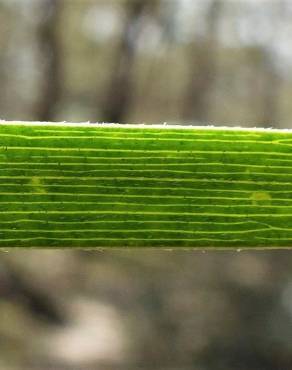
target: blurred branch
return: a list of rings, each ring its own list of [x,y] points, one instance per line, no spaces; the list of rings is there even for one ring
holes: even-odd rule
[[[37,34],[42,63],[44,68],[39,101],[38,100],[36,118],[41,121],[50,121],[54,120],[58,103],[60,101],[62,89],[62,63],[61,59],[62,55],[61,49],[62,49],[59,31],[59,24],[61,16],[62,0],[42,0],[40,5],[41,9],[41,16]]]
[[[45,320],[51,324],[55,324],[60,325],[65,323],[65,318],[63,314],[53,298],[48,295],[42,288],[35,285],[33,280],[24,273],[22,273],[18,267],[7,258],[3,261],[6,262],[1,266],[0,283],[0,294],[1,298],[10,299],[17,302],[25,307],[35,316],[41,320]]]
[[[124,25],[119,44],[114,57],[114,64],[112,70],[113,72],[111,76],[105,98],[103,112],[102,120],[106,122],[117,122],[122,123],[125,119],[131,103],[131,98],[133,90],[133,67],[135,60],[137,49],[137,40],[139,36],[139,28],[141,20],[150,4],[147,0],[131,0],[126,3],[125,7],[126,15]]]
[[[258,54],[259,54],[258,59],[251,56],[250,59],[254,64],[254,73],[253,84],[251,88],[251,96],[255,101],[259,100],[258,108],[258,116],[256,122],[261,127],[277,127],[279,108],[278,103],[281,79],[267,50],[263,49],[259,49]]]
[[[216,53],[218,41],[217,39],[218,25],[220,18],[223,4],[221,0],[212,0],[211,4],[210,4],[205,18],[206,30],[203,37],[197,37],[193,42],[189,49],[189,71],[190,77],[186,87],[182,116],[185,121],[190,121],[194,120],[201,122],[206,122],[208,119],[208,110],[211,100],[210,94],[214,85],[214,81],[216,76]]]

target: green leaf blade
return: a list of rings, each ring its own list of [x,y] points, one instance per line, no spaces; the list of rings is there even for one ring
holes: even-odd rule
[[[105,248],[110,247],[205,248],[272,248],[292,246],[292,133],[288,131],[268,130],[229,129],[124,125],[25,124],[17,123],[0,123],[0,247]]]

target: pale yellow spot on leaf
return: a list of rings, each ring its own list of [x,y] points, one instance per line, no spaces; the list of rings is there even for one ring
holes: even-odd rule
[[[272,199],[270,193],[266,192],[253,192],[250,197],[251,200],[253,205],[270,204]]]
[[[31,179],[30,184],[33,186],[34,192],[41,193],[46,193],[46,190],[43,184],[42,183],[40,178],[36,176],[33,176]]]

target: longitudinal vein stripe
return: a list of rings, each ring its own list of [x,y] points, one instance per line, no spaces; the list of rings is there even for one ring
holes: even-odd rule
[[[0,166],[4,165],[7,168],[0,168],[3,170],[22,170],[28,166],[27,170],[31,170],[29,167],[37,167],[38,171],[48,171],[46,167],[50,167],[50,170],[57,170],[62,167],[63,172],[67,172],[71,171],[78,172],[85,172],[89,170],[67,170],[66,167],[96,167],[95,171],[103,171],[100,167],[107,168],[109,172],[111,167],[112,169],[122,167],[122,171],[126,167],[130,169],[136,168],[148,171],[153,171],[152,166],[155,170],[160,167],[164,170],[171,167],[178,168],[184,167],[195,170],[200,167],[218,167],[226,170],[228,167],[241,168],[247,168],[246,164],[236,163],[205,162],[205,163],[184,162],[170,163],[172,162],[146,163],[141,164],[128,162],[129,163],[99,163],[71,162],[61,165],[60,162],[50,162],[46,163],[38,162],[22,162],[17,161],[13,162],[0,162]],[[255,168],[272,170],[273,169],[287,170],[292,169],[292,166],[258,165],[249,164],[248,167],[249,170]],[[279,173],[277,172],[269,172],[269,174]],[[12,166],[18,166],[16,167],[10,167]],[[44,169],[40,168],[44,166]],[[93,171],[90,168],[89,171]],[[223,173],[220,170],[219,173]]]
[[[113,220],[106,221],[102,220],[96,221],[83,221],[82,225],[99,224],[115,224],[113,225],[131,223],[139,225],[144,225],[148,223],[154,224],[165,224],[169,225],[178,223],[182,224],[191,225],[202,225],[211,224],[207,221],[183,221],[179,220],[167,221],[155,220],[155,221],[144,219],[146,220],[140,221],[133,219],[129,219],[121,221]],[[0,224],[10,224],[34,223],[32,224],[40,223],[45,225],[50,223],[55,224],[62,224],[63,226],[66,224],[73,225],[80,225],[79,221],[55,221],[51,220],[31,219],[21,218],[19,219],[7,220],[3,221],[3,219]],[[234,226],[241,225],[246,225],[249,227],[250,224],[262,226],[269,228],[277,228],[269,224],[261,222],[248,220],[250,221],[235,221],[221,222],[217,221],[215,227],[217,225]]]
[[[0,247],[89,247],[168,247],[199,248],[292,247],[292,135],[291,131],[221,129],[136,126],[103,125],[29,124],[0,122]]]
[[[188,230],[182,229],[178,230],[164,229],[159,228],[155,229],[149,228],[133,230],[134,229],[121,229],[117,228],[113,229],[97,229],[99,230],[86,229],[56,230],[58,229],[50,230],[44,230],[37,228],[39,229],[25,229],[23,230],[19,229],[15,230],[7,229],[2,229],[2,232],[9,233],[28,233],[26,234],[35,233],[39,234],[46,233],[62,233],[66,234],[71,233],[85,234],[92,233],[96,234],[99,233],[104,233],[107,235],[114,232],[130,234],[148,233],[156,233],[161,234],[161,233],[192,234],[221,234],[223,231],[208,231]],[[269,228],[261,228],[263,229],[255,228],[257,229],[224,231],[224,234],[245,234],[257,232],[265,231]],[[286,230],[291,231],[291,229],[282,229],[278,228],[275,230]]]
[[[186,205],[185,203],[172,203],[164,204],[156,203],[130,202],[106,202],[102,201],[100,202],[76,201],[61,201],[57,202],[50,201],[32,201],[28,202],[24,201],[0,201],[0,205],[8,205],[15,205],[19,206],[28,205],[33,208],[37,205],[42,206],[40,205],[48,206],[61,207],[65,210],[65,204],[70,206],[74,205],[81,206],[81,205],[92,206],[97,209],[104,205],[113,207],[118,206],[125,206],[129,207],[134,206],[153,207],[154,206],[162,209],[166,207],[173,208],[173,207],[180,208],[178,207],[189,208],[194,208],[199,207],[193,204]],[[232,204],[233,210],[230,211],[233,213],[235,209],[238,213],[238,208],[251,209],[259,209],[259,205],[248,204],[250,205],[242,204]],[[207,203],[199,204],[200,209],[202,206],[207,209],[226,208],[230,209],[231,205],[219,204],[219,205]],[[278,208],[280,211],[282,207],[284,210],[288,208],[292,208],[292,205],[287,205],[283,206],[277,205],[261,205],[261,209]],[[57,203],[57,205],[53,204]]]
[[[237,189],[233,189],[227,190],[223,188],[213,188],[202,187],[201,189],[196,187],[168,187],[160,186],[162,187],[136,186],[125,186],[122,184],[118,184],[120,193],[133,191],[134,192],[138,192],[142,190],[144,194],[153,194],[153,192],[157,192],[159,194],[164,191],[173,194],[181,194],[186,196],[191,194],[195,191],[198,193],[204,193],[204,195],[209,194],[213,194],[224,193],[225,195],[230,194],[249,194],[251,198],[255,195],[256,198],[258,193],[254,193],[252,189],[246,190]],[[43,188],[54,189],[56,194],[62,193],[58,191],[60,189],[69,191],[69,194],[74,194],[74,189],[78,188],[80,194],[98,194],[97,190],[101,191],[102,190],[107,193],[109,189],[115,189],[117,186],[106,185],[104,186],[99,184],[97,185],[82,185],[78,184],[74,185],[56,184],[45,184],[41,190],[44,194]],[[27,184],[5,183],[0,183],[0,189],[11,190],[12,188],[15,190],[19,190],[19,194],[23,194],[22,193],[21,189],[35,189],[35,185],[31,184]],[[288,190],[285,186],[283,190],[279,190],[269,189],[269,194],[282,194],[289,195],[290,200],[290,194],[292,194],[292,190]],[[83,190],[87,190],[90,189],[93,191],[90,193],[84,193]],[[262,187],[254,186],[256,187],[255,191],[262,190]],[[179,189],[180,193],[177,193]]]
[[[115,181],[119,180],[124,181],[137,181],[142,182],[151,181],[151,183],[161,183],[165,182],[178,183],[182,182],[193,183],[204,183],[209,182],[214,183],[233,184],[249,184],[270,185],[279,185],[281,186],[286,185],[291,186],[292,182],[284,181],[283,182],[275,181],[237,180],[233,179],[229,180],[223,180],[215,178],[194,178],[188,179],[176,177],[144,177],[128,176],[130,177],[122,176],[113,177],[109,176],[108,177],[102,176],[82,176],[78,177],[70,176],[39,176],[38,178],[41,180],[66,180],[84,182],[88,182],[104,180],[109,181]],[[32,178],[29,176],[12,176],[0,176],[0,180],[10,180],[13,182],[14,179],[21,180],[29,180]]]
[[[144,142],[148,141],[153,142],[153,138],[145,137],[130,137],[118,136],[120,137],[112,136],[54,136],[29,136],[12,134],[0,135],[0,140],[2,136],[3,137],[11,137],[20,139],[33,140],[41,140],[44,142],[47,140],[68,140],[74,139],[95,141],[97,139],[104,140],[108,140],[112,142],[116,140],[121,141],[125,140],[132,141],[137,141],[141,140]],[[155,142],[164,141],[169,142],[173,141],[175,142],[180,141],[180,143],[185,142],[189,142],[193,143],[194,141],[198,143],[207,143],[209,144],[213,142],[220,143],[230,143],[230,140],[214,139],[206,138],[208,139],[203,139],[194,137],[190,138],[165,138],[155,137]],[[276,145],[280,146],[280,145],[292,147],[291,143],[285,143],[283,139],[282,141],[278,140],[273,142],[261,140],[260,142],[261,144]],[[236,140],[240,144],[252,144],[258,142],[258,140]]]
[[[163,175],[173,175],[171,174],[186,175],[184,179],[192,178],[194,171],[175,170],[159,169],[120,169],[117,168],[113,169],[101,169],[79,170],[72,170],[62,169],[63,177],[70,178],[70,175],[80,176],[85,175],[96,174],[98,175],[99,173],[108,174],[118,173],[123,175],[127,174],[130,176],[127,178],[132,178],[137,179],[136,177],[131,175],[140,174],[145,175],[145,178],[153,179],[153,177],[149,177],[149,175],[153,175],[157,173],[158,178],[164,179]],[[286,179],[292,176],[292,174],[286,173],[287,174],[276,172],[256,172],[249,170],[255,176],[259,176],[263,177],[274,176],[276,173],[279,180],[283,177]],[[27,169],[19,168],[15,168],[7,169],[3,168],[0,172],[5,173],[2,171],[11,172],[13,175],[13,177],[18,177],[14,174],[17,172],[29,174],[31,172],[37,170],[28,168]],[[43,178],[43,174],[58,174],[59,170],[53,169],[37,169]],[[209,171],[196,171],[196,175],[215,176],[213,172]],[[216,175],[219,176],[230,176],[230,172],[226,172],[218,171]],[[232,174],[235,175],[240,175],[244,176],[249,175],[245,172],[239,172],[233,171]],[[96,177],[90,176],[91,179],[97,179]],[[119,179],[122,177],[117,177],[115,178]],[[62,176],[55,176],[60,178]],[[176,182],[179,179],[175,179]],[[113,178],[109,176],[108,178]],[[97,178],[101,178],[100,176]]]
[[[39,192],[0,192],[0,197],[3,196],[12,196],[12,199],[22,198],[21,202],[24,202],[23,198],[27,199],[30,198],[29,203],[40,203],[42,202],[37,200],[41,198],[47,199],[48,195],[52,197],[50,202],[59,202],[66,203],[68,198],[72,199],[70,203],[75,201],[80,198],[94,199],[96,203],[100,199],[108,198],[131,199],[135,199],[149,202],[163,199],[163,202],[168,202],[173,205],[172,200],[179,200],[187,202],[194,201],[201,205],[202,201],[208,200],[236,202],[241,201],[248,205],[252,204],[253,200],[247,197],[221,196],[214,196],[211,194],[208,196],[194,196],[164,195],[131,195],[127,194],[121,195],[109,193],[104,194],[100,193],[98,194],[94,193],[83,193],[77,194],[57,192],[49,192],[45,193]],[[282,202],[288,203],[292,201],[292,199],[287,198],[273,197],[273,203]],[[20,203],[14,200],[7,202],[2,202],[0,199],[0,203]]]
[[[165,215],[182,217],[182,212],[162,212],[140,211],[142,212],[134,211],[105,211],[107,210],[99,211],[92,210],[80,211],[63,211],[53,210],[55,211],[47,210],[40,210],[34,211],[29,210],[27,211],[0,211],[0,215],[17,214],[41,214],[46,215],[50,214],[69,215],[82,215],[86,214],[103,215],[107,215],[107,214],[112,216],[117,215],[123,215],[126,217],[130,215],[146,215],[163,216]],[[276,218],[285,216],[287,217],[291,217],[292,213],[285,213],[284,215],[280,213],[255,213],[247,214],[232,213],[229,217],[233,218],[245,218],[253,216],[253,217]],[[226,213],[220,213],[198,212],[183,212],[183,216],[210,216],[208,217],[217,216],[228,217],[228,214]]]
[[[266,155],[286,156],[290,157],[292,155],[289,151],[285,152],[277,152],[269,151],[271,152],[261,151],[235,151],[213,150],[209,151],[199,150],[181,150],[178,146],[177,150],[148,149],[113,149],[101,148],[99,149],[91,147],[76,148],[72,147],[61,147],[49,146],[45,147],[31,146],[24,147],[26,146],[8,146],[2,145],[2,151],[37,151],[70,152],[101,152],[105,154],[113,152],[126,153],[147,153],[159,154],[165,153],[166,156],[169,153],[178,154],[191,154],[189,155],[198,154],[203,154],[207,155],[213,154],[217,154],[221,155],[226,153],[229,155],[239,156],[246,155],[255,155],[268,156]]]

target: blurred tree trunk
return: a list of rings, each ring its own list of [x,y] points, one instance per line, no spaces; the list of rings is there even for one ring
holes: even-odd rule
[[[145,0],[128,0],[125,5],[126,9],[126,15],[123,29],[118,47],[114,59],[114,64],[112,68],[113,72],[111,76],[103,105],[103,109],[102,120],[106,122],[124,122],[130,106],[131,104],[131,97],[133,90],[133,66],[135,61],[137,45],[137,39],[139,35],[139,27],[141,19],[150,3]]]
[[[275,62],[276,58],[275,52],[272,51],[273,47],[270,49],[267,44],[265,47],[262,47],[261,59],[261,63],[257,66],[257,70],[255,72],[255,78],[260,75],[261,79],[260,102],[258,116],[258,122],[261,127],[279,127],[280,115],[280,99],[282,87],[282,80],[281,73],[278,66]],[[270,46],[277,45],[279,41],[279,35],[281,32],[285,32],[286,25],[290,23],[291,17],[291,11],[288,2],[274,1],[276,2],[270,2],[268,7],[265,8],[269,10],[268,16],[273,20],[273,29],[278,31],[272,33],[270,39]]]
[[[41,86],[40,97],[37,103],[36,114],[36,118],[41,121],[53,121],[55,117],[57,106],[61,97],[62,85],[61,50],[62,48],[59,34],[62,3],[62,0],[43,0],[40,4],[40,12],[41,10],[40,22],[37,33],[41,61],[43,65],[43,74]]]
[[[208,113],[212,89],[214,85],[214,81],[216,76],[216,65],[217,39],[218,25],[221,14],[221,9],[223,4],[221,0],[212,0],[209,6],[205,19],[206,30],[204,37],[197,37],[189,48],[189,80],[186,87],[186,91],[184,99],[182,117],[186,121],[191,121],[195,120],[202,123],[208,121]]]
[[[252,109],[255,114],[255,124],[260,127],[276,127],[279,114],[278,99],[281,81],[281,79],[276,69],[273,59],[269,56],[269,51],[262,47],[255,46],[246,49],[247,56],[246,59],[250,69],[250,77],[248,83],[249,97],[248,97],[250,109]]]
[[[278,127],[278,122],[279,112],[278,99],[280,88],[280,78],[275,70],[272,65],[269,65],[267,61],[263,61],[262,77],[263,81],[262,90],[260,109],[258,121],[261,127]]]
[[[15,263],[13,259],[2,258],[0,265],[0,295],[1,299],[8,299],[17,302],[20,307],[24,307],[32,313],[34,317],[40,320],[45,321],[51,324],[62,325],[66,323],[66,318],[58,304],[55,300],[53,295],[48,293],[48,291],[44,290],[44,286],[40,286],[34,282],[33,277],[29,276],[19,268],[19,266]]]

